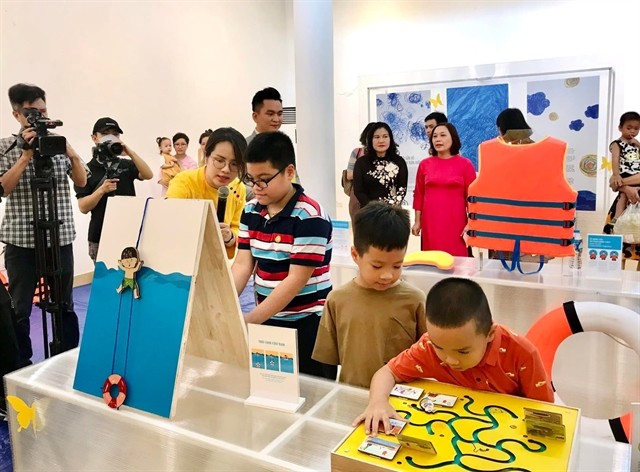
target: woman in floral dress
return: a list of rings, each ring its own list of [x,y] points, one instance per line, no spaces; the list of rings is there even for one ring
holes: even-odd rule
[[[353,172],[353,191],[361,207],[373,200],[380,200],[392,205],[401,205],[405,198],[407,189],[408,173],[406,162],[398,153],[391,129],[386,123],[378,122],[371,128],[367,138],[367,153],[356,161]]]

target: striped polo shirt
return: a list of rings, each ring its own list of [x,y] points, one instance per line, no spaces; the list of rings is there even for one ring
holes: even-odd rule
[[[255,285],[258,303],[262,302],[287,275],[291,264],[315,267],[314,271],[304,287],[275,318],[293,321],[312,314],[321,315],[326,298],[332,287],[330,280],[330,263],[332,251],[332,225],[329,217],[319,203],[305,195],[301,186],[293,184],[296,192],[283,210],[273,217],[269,217],[266,206],[260,204],[254,199],[247,203],[241,218],[238,245],[239,250],[249,250],[257,263],[255,281]]]

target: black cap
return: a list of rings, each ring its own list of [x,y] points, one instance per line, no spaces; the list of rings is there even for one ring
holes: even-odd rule
[[[122,130],[114,119],[106,117],[97,120],[94,125],[92,134],[95,134],[109,128],[113,128],[119,133],[123,134]]]

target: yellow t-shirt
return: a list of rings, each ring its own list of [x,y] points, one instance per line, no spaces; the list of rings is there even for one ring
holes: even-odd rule
[[[208,185],[205,180],[205,166],[194,170],[185,170],[176,175],[171,181],[165,197],[173,198],[200,199],[211,200],[215,208],[217,208],[218,202],[218,190]],[[231,229],[234,234],[236,243],[234,246],[226,247],[227,254],[229,259],[233,258],[236,250],[241,215],[245,204],[246,192],[245,186],[236,177],[228,186],[230,194],[227,200],[224,219],[224,223],[229,224]]]

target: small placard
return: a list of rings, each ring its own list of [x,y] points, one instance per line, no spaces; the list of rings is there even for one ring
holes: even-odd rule
[[[592,234],[588,234],[587,239],[587,247],[583,254],[583,264],[585,267],[585,275],[594,278],[620,278],[622,269],[622,245],[623,241],[621,235]]]
[[[333,256],[350,257],[351,240],[350,229],[350,222],[343,220],[332,220],[333,229],[332,240],[333,248]]]
[[[290,412],[294,412],[303,404],[305,399],[300,397],[298,366],[297,331],[298,330],[264,325],[248,324],[248,330],[249,352],[251,365],[250,370],[250,397],[246,400],[245,404]]]

